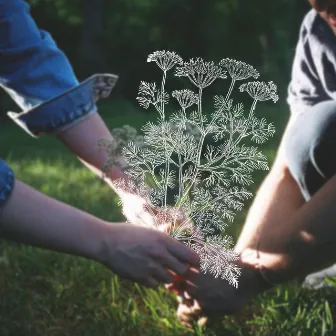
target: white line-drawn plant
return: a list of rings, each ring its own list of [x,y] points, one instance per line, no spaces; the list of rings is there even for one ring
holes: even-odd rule
[[[147,61],[156,63],[163,73],[161,87],[155,83],[141,82],[137,99],[140,105],[146,109],[153,105],[159,115],[157,123],[147,122],[142,129],[144,136],[138,135],[135,130],[126,125],[124,129],[115,130],[113,134],[118,142],[101,138],[99,146],[109,151],[109,158],[104,167],[106,172],[115,164],[128,163],[124,166],[128,181],[121,179],[117,181],[118,188],[134,192],[145,199],[150,206],[143,211],[150,211],[154,219],[154,227],[159,228],[162,223],[168,224],[168,233],[197,252],[200,258],[202,272],[208,272],[217,277],[221,277],[237,288],[241,269],[235,264],[239,257],[232,249],[233,239],[223,233],[228,224],[233,221],[236,213],[242,209],[245,201],[253,195],[244,187],[253,183],[251,172],[255,170],[268,170],[267,158],[254,146],[241,143],[247,139],[258,144],[265,143],[275,132],[275,125],[255,116],[257,101],[278,100],[276,85],[272,82],[267,83],[255,81],[242,84],[239,88],[240,92],[246,92],[254,99],[248,115],[244,116],[244,107],[242,103],[234,104],[231,95],[237,81],[245,80],[252,77],[257,79],[260,75],[251,65],[227,58],[222,60],[217,64],[205,61],[201,58],[191,59],[187,62],[174,52],[166,51],[158,51],[149,55]],[[226,96],[218,95],[214,96],[214,111],[210,114],[203,111],[203,91],[217,79],[227,79],[227,72],[231,78],[231,84]],[[189,89],[175,90],[170,95],[165,90],[168,71],[175,69],[175,76],[188,78],[195,88],[195,92]],[[166,105],[172,100],[179,104],[179,109],[168,118],[166,114]],[[126,135],[124,141],[120,140],[122,134]],[[210,139],[212,144],[206,144]],[[124,148],[120,150],[121,143]]]

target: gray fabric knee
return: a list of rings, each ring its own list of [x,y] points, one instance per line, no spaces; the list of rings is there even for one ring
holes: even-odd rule
[[[336,145],[336,101],[327,101],[316,105],[308,109],[298,117],[295,123],[285,138],[285,155],[289,169],[293,177],[297,182],[304,198],[307,202],[315,192],[320,189],[327,180],[331,178],[336,171],[336,157],[335,153]]]

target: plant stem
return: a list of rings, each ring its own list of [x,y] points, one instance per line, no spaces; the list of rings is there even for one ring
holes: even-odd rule
[[[164,207],[168,206],[167,205],[168,182],[169,174],[169,162],[170,156],[168,159],[167,154],[167,142],[166,142],[164,129],[165,129],[164,125],[165,121],[164,104],[164,91],[166,79],[166,76],[167,70],[163,70],[163,76],[161,86],[161,110],[162,114],[161,119],[162,117],[162,123],[163,127],[162,128],[164,140],[165,154],[166,158],[165,167],[165,172],[164,176],[165,180],[165,188],[164,203]]]
[[[234,145],[235,147],[246,135],[246,133],[245,133],[248,127],[249,121],[252,120],[254,110],[258,100],[256,99],[254,99],[253,103],[250,110],[249,115],[246,121],[246,125],[244,129],[240,135],[235,142]]]
[[[205,131],[203,127],[201,129],[201,137],[198,146],[198,155],[197,164],[195,168],[195,173],[194,177],[192,181],[187,188],[186,192],[184,193],[182,197],[179,197],[179,201],[177,202],[177,206],[181,207],[179,206],[184,203],[183,202],[186,196],[187,196],[195,182],[197,176],[199,171],[198,167],[200,166],[200,160],[205,137],[208,133],[211,127],[216,120],[216,118],[213,118]],[[199,88],[198,111],[201,118],[202,118],[202,107],[201,103],[202,97],[202,87],[199,87]],[[233,77],[231,83],[231,84],[228,92],[225,99],[225,103],[228,101],[232,93],[236,81]],[[229,144],[229,146],[232,141],[233,123],[231,112],[229,110],[230,120],[230,126],[231,128]],[[192,82],[195,84],[193,81]]]
[[[197,161],[195,164],[195,174],[193,178],[182,197],[177,203],[176,205],[179,206],[184,203],[183,202],[185,198],[186,198],[194,184],[198,173],[198,168],[196,168],[200,165],[200,161],[202,149],[204,141],[206,134],[203,126],[202,115],[202,91],[203,91],[201,86],[197,86],[199,87],[198,108],[198,112],[200,117],[201,123],[201,137],[197,147],[197,152],[198,154]]]
[[[229,110],[230,126],[230,136],[228,146],[230,146],[232,142],[233,134],[233,120],[232,115],[230,110]],[[236,81],[233,77],[231,83],[231,84],[227,95],[225,99],[225,104],[228,101],[231,94],[233,90],[234,85]]]
[[[163,72],[163,77],[161,85],[161,109],[163,116],[164,119],[164,90],[166,79],[166,75],[167,71],[165,69]]]
[[[232,78],[231,84],[228,92],[226,96],[225,101],[226,102],[228,101],[231,94],[233,90],[236,80],[237,79]]]
[[[184,187],[182,177],[182,172],[183,174],[182,170],[183,168],[181,155],[182,154],[178,153],[179,167],[179,200],[182,196],[184,191]]]

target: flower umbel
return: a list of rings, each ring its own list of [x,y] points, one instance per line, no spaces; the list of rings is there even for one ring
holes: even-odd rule
[[[249,82],[241,85],[239,89],[241,93],[242,92],[246,91],[253,99],[261,101],[271,100],[275,103],[277,102],[279,98],[277,94],[276,95],[277,87],[273,82],[273,81],[268,82],[268,84],[264,82],[254,81],[256,82]]]
[[[181,76],[188,77],[193,84],[199,88],[204,88],[210,85],[218,78],[222,79],[227,78],[226,73],[222,68],[212,62],[206,62],[201,58],[195,58],[197,59],[192,59],[188,62],[184,62],[184,64],[176,68],[175,76]]]
[[[183,110],[184,110],[193,105],[194,104],[198,104],[199,98],[198,100],[198,95],[196,95],[193,91],[185,89],[183,90],[176,90],[172,92],[172,97],[176,98]]]
[[[250,65],[246,63],[241,61],[237,61],[229,58],[224,58],[226,59],[221,60],[219,64],[221,66],[225,67],[233,80],[244,80],[248,78],[253,77],[256,79],[260,76],[257,70],[255,69]]]
[[[179,55],[174,52],[166,51],[156,51],[148,56],[147,62],[156,62],[159,67],[164,71],[168,71],[169,70],[177,64],[183,64],[183,60],[182,59]]]

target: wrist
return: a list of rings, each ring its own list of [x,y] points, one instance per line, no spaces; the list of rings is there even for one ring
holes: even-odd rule
[[[257,249],[246,248],[242,251],[240,255],[242,264],[258,273],[260,278],[271,287],[284,283],[291,280],[295,277],[295,273],[297,266],[298,258],[294,258],[291,253],[281,253],[269,252],[261,251]]]
[[[274,284],[268,280],[260,270],[260,262],[258,259],[257,254],[249,250],[243,250],[239,255],[240,259],[238,265],[242,270],[241,280],[238,287],[244,288],[243,290],[244,292],[248,291],[251,296],[265,291],[275,286]]]
[[[101,220],[96,226],[95,233],[96,233],[92,240],[92,241],[89,253],[90,255],[90,259],[91,259],[100,263],[104,264],[108,257],[106,253],[107,250],[106,247],[108,243],[107,240],[111,241],[112,240],[114,236],[111,232],[113,231],[113,224],[103,220]],[[113,242],[109,244],[113,244]]]
[[[129,193],[128,190],[126,190],[119,186],[118,185],[117,181],[121,180],[127,182],[129,179],[127,175],[125,173],[121,168],[117,166],[114,166],[107,171],[109,172],[104,172],[103,168],[101,173],[103,177],[103,180],[117,193],[120,198],[124,196]]]
[[[122,230],[124,226],[122,222],[110,222],[104,221],[100,227],[99,232],[99,236],[98,243],[94,252],[92,259],[104,265],[110,265],[113,260],[115,252],[118,247],[118,241],[120,241],[120,235],[122,234]]]

